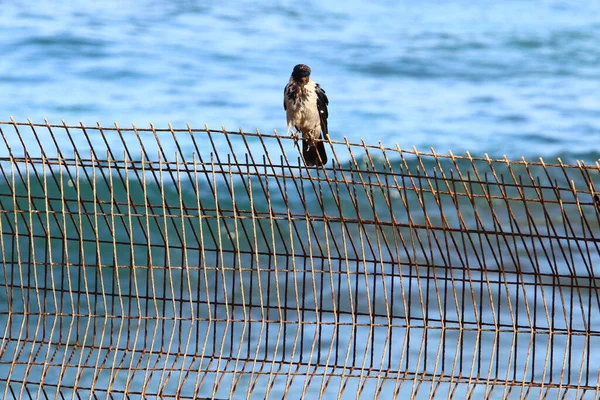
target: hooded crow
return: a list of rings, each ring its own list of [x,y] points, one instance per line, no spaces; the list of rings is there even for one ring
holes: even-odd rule
[[[328,99],[323,89],[315,82],[310,79],[311,68],[304,64],[298,64],[294,68],[289,81],[284,90],[284,107],[286,111],[288,134],[293,126],[297,132],[302,132],[302,153],[307,166],[321,166],[327,164],[327,156],[323,142],[314,140],[328,137],[327,119],[328,115]]]

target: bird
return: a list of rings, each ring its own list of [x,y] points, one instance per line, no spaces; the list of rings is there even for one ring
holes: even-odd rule
[[[314,140],[328,138],[328,128],[327,121],[329,100],[324,90],[315,82],[310,79],[311,70],[309,66],[304,64],[299,64],[294,67],[284,91],[284,99],[283,103],[286,114],[288,135],[293,127],[296,131],[292,136],[297,141],[299,131],[302,135],[302,153],[306,166],[324,166],[327,162],[327,155],[323,141]]]

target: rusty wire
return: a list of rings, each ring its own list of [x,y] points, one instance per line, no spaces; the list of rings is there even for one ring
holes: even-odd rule
[[[0,249],[2,253],[0,281],[0,387],[4,398],[72,397],[255,398],[560,398],[597,399],[600,393],[600,279],[594,275],[599,263],[600,200],[597,195],[599,164],[534,161],[427,152],[362,142],[328,141],[332,161],[325,169],[306,168],[289,136],[209,129],[66,125],[12,121],[0,123]]]

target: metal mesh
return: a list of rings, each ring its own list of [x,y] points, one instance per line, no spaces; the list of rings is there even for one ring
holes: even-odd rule
[[[275,134],[229,132],[224,130],[85,126],[39,124],[0,122],[0,269],[0,388],[4,398],[55,398],[82,397],[245,398],[560,398],[597,399],[600,392],[600,281],[594,271],[599,263],[600,200],[596,195],[600,165],[533,162],[441,154],[334,140],[326,145],[332,160],[326,169],[304,167],[292,139]]]

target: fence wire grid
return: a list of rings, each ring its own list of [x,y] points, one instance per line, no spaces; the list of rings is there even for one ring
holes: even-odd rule
[[[600,392],[600,279],[594,275],[600,262],[600,200],[597,195],[600,164],[514,160],[447,154],[341,140],[326,143],[331,162],[324,168],[305,168],[295,141],[285,135],[208,129],[68,125],[10,121],[0,123],[0,338],[0,388],[3,398],[289,398],[375,398],[598,399]]]

